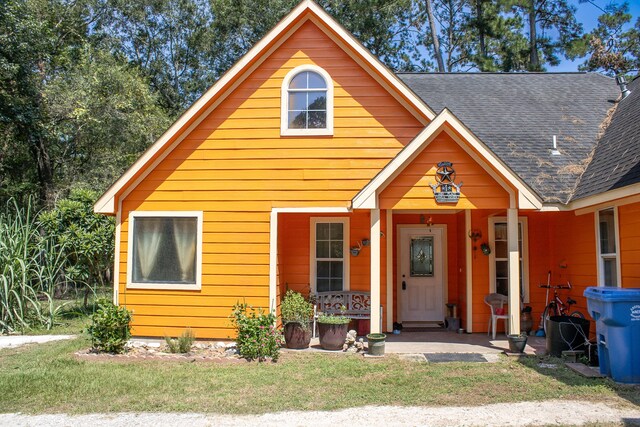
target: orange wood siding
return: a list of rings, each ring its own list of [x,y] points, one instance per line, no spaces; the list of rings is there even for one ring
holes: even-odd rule
[[[618,207],[620,246],[620,256],[622,280],[621,285],[626,288],[640,288],[640,202]]]
[[[119,250],[119,303],[134,310],[133,334],[143,336],[179,335],[186,327],[192,327],[199,338],[225,338],[233,334],[228,318],[234,303],[238,300],[266,308],[269,303],[269,213],[273,207],[322,206],[347,206],[354,195],[405,145],[423,128],[418,121],[313,23],[307,22],[267,59],[224,101],[207,117],[123,200],[121,238]],[[143,211],[199,210],[204,212],[202,291],[135,290],[126,288],[128,236],[128,215],[132,210]],[[280,137],[280,90],[282,79],[293,67],[309,63],[319,65],[332,76],[334,85],[334,135],[330,137]],[[308,283],[308,277],[287,262],[279,259],[279,282]],[[354,287],[364,287],[368,272],[363,266],[367,257],[361,255],[352,266]],[[364,237],[369,227],[367,220],[361,223],[354,219],[352,226]],[[295,246],[300,244],[296,236],[289,242]],[[301,238],[308,239],[308,226]]]
[[[464,209],[505,208],[509,207],[509,195],[486,171],[447,134],[442,132],[419,154],[417,158],[402,171],[380,194],[380,207],[384,209]],[[436,184],[435,175],[438,163],[443,161],[451,161],[456,172],[456,184],[463,183],[460,200],[457,204],[436,204],[433,193],[429,184]]]

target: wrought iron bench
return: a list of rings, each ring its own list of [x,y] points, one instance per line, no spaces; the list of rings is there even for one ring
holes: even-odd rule
[[[314,307],[313,330],[313,335],[315,338],[318,313],[342,315],[355,320],[366,319],[371,319],[371,300],[369,292],[349,291],[331,291],[327,292],[318,292],[316,295],[316,304]],[[380,307],[380,327],[382,331],[383,307]]]

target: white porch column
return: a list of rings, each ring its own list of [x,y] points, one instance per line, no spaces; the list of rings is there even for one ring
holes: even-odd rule
[[[393,313],[394,309],[393,292],[394,287],[393,264],[393,246],[394,242],[393,215],[392,209],[387,209],[386,213],[386,284],[387,288],[385,313],[386,319],[386,327],[387,331],[393,331]]]
[[[465,276],[466,284],[466,328],[468,333],[473,333],[473,315],[472,311],[473,305],[473,287],[472,242],[470,238],[465,238],[465,266],[466,278]],[[471,210],[467,209],[465,212],[465,234],[469,233],[472,229]]]
[[[371,209],[370,224],[371,224],[370,231],[371,232],[370,239],[371,253],[370,266],[371,286],[370,290],[371,300],[371,318],[370,323],[371,333],[382,333],[380,323],[381,292],[380,273],[381,252],[380,219],[380,209]]]
[[[518,243],[519,232],[518,221],[518,209],[512,208],[508,209],[507,222],[507,227],[509,279],[509,309],[510,319],[509,334],[520,334],[520,269]]]

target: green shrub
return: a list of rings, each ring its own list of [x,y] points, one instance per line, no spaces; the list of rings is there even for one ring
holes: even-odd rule
[[[182,334],[181,336],[176,339],[174,339],[168,336],[165,336],[165,341],[168,347],[170,353],[186,353],[190,352],[192,346],[195,339],[195,335],[191,329],[187,328]]]
[[[252,360],[265,361],[268,357],[277,362],[279,355],[280,348],[283,342],[281,331],[275,325],[276,318],[273,313],[265,314],[262,309],[255,309],[245,304],[238,303],[234,306],[231,318],[237,333],[236,344],[239,354],[246,359]]]
[[[281,318],[283,324],[292,323],[298,323],[304,326],[309,326],[313,313],[313,304],[306,300],[303,295],[292,290],[288,290],[281,304]]]
[[[132,318],[132,312],[123,307],[116,306],[111,302],[107,300],[100,300],[98,303],[98,308],[92,316],[92,325],[88,327],[88,332],[91,338],[94,349],[101,352],[116,353],[120,353],[124,352],[125,346],[131,336],[130,331],[130,322]]]
[[[38,219],[45,233],[64,249],[66,261],[65,266],[65,276],[68,282],[72,284],[77,288],[85,287],[85,306],[89,293],[96,291],[96,287],[103,286],[107,283],[113,263],[115,223],[113,218],[98,214],[93,212],[93,204],[99,194],[90,190],[76,188],[72,190],[68,198],[57,201],[54,208],[39,214]]]
[[[318,323],[329,324],[341,324],[350,323],[351,319],[344,315],[346,308],[343,304],[341,307],[341,315],[334,314],[330,314],[319,312],[318,315],[318,320],[317,318]]]
[[[319,314],[317,322],[319,323],[328,324],[343,324],[348,323],[352,320],[349,317],[341,315],[327,314]]]

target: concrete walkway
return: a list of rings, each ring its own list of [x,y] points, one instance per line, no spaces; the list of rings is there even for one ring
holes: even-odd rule
[[[485,333],[462,334],[441,330],[425,332],[403,332],[399,335],[387,334],[385,350],[390,353],[466,353],[497,354],[509,349],[507,337],[503,334],[497,334],[495,341]],[[546,342],[544,338],[529,336],[525,354],[544,354],[546,350]]]
[[[42,343],[54,341],[71,339],[75,338],[75,335],[44,335],[34,336],[17,335],[13,336],[0,336],[0,348],[11,348],[16,347],[27,344],[34,343]]]
[[[403,332],[399,335],[387,334],[385,345],[385,352],[397,354],[419,354],[442,353],[472,353],[489,355],[502,353],[510,348],[505,334],[497,335],[495,341],[485,333],[460,334],[443,330],[436,330],[426,332]],[[542,355],[546,353],[546,342],[544,338],[529,336],[525,350],[525,354],[532,355]],[[321,349],[318,338],[313,338],[309,349],[292,351],[326,351]]]

